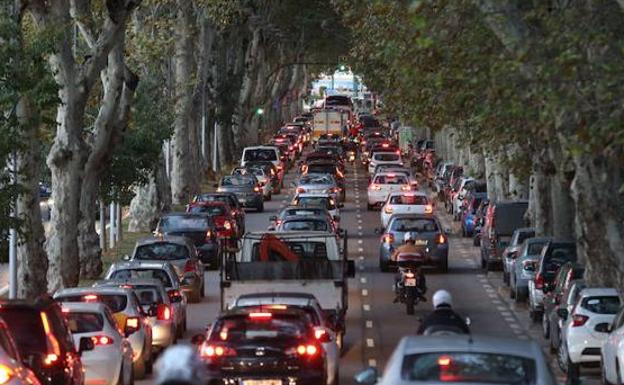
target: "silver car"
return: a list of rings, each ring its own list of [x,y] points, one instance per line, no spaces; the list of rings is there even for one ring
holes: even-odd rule
[[[313,174],[308,174],[301,176],[295,184],[296,188],[296,193],[326,193],[331,195],[335,199],[341,196],[341,190],[338,186],[334,178],[329,174],[319,174],[315,173]]]
[[[357,384],[402,385],[421,383],[433,384],[448,383],[491,384],[493,383],[513,384],[556,385],[556,381],[548,366],[548,361],[537,343],[533,341],[473,335],[457,335],[453,336],[407,336],[401,340],[387,363],[383,376],[377,383],[378,375],[376,368],[368,368],[354,377]]]
[[[166,290],[172,305],[173,311],[173,315],[176,325],[177,336],[181,338],[186,330],[187,318],[187,301],[182,291],[181,283],[175,270],[170,263],[164,262],[159,263],[155,262],[129,261],[131,262],[120,262],[112,264],[104,279],[113,280],[156,279],[161,281]]]
[[[502,254],[503,264],[503,279],[504,283],[509,284],[510,282],[510,277],[512,270],[513,263],[519,252],[525,239],[527,239],[535,236],[535,228],[519,228],[514,231],[511,239],[509,245],[505,249]]]
[[[517,257],[513,259],[510,269],[510,297],[517,302],[523,302],[528,298],[529,292],[529,282],[534,279],[537,265],[539,261],[539,255],[542,249],[548,242],[551,239],[547,237],[533,237],[525,240],[517,253]]]
[[[164,286],[161,281],[154,279],[133,279],[129,280],[106,280],[97,282],[92,286],[97,287],[123,287],[132,289],[139,299],[139,303],[143,310],[148,316],[149,323],[152,327],[152,346],[157,351],[163,350],[176,342],[176,324],[174,320],[173,310],[173,306]]]

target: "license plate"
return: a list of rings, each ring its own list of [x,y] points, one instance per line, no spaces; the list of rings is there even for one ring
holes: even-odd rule
[[[405,286],[416,286],[416,278],[406,278],[405,281]]]
[[[282,385],[282,381],[280,380],[243,380],[241,385]]]
[[[422,246],[427,245],[428,241],[426,240],[416,240],[415,243],[415,245]]]

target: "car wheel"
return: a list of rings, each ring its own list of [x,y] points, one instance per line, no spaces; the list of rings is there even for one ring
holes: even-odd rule
[[[509,274],[505,272],[503,272],[503,281],[508,287],[510,282],[509,279]]]
[[[482,255],[481,260],[481,267],[482,269],[486,269],[487,263],[487,262],[483,257]]]
[[[153,351],[150,358],[145,364],[147,374],[149,374],[153,373],[153,367],[155,354]]]
[[[526,301],[526,296],[524,292],[524,291],[519,290],[519,289],[516,285],[514,292],[515,290],[515,302],[518,303]]]
[[[550,325],[549,318],[544,315],[542,318],[542,330],[543,336],[545,339],[549,339],[550,335]]]
[[[467,237],[467,233],[465,228],[464,227],[463,225],[462,228],[462,232],[461,230],[462,237]]]
[[[200,297],[203,298],[205,297],[205,282],[203,282],[200,290]]]
[[[137,360],[134,364],[133,371],[134,375],[134,379],[135,378],[140,380],[145,378],[146,376],[146,368],[145,357],[141,357],[141,359]]]
[[[604,364],[602,364],[601,367],[601,383],[604,385],[612,385],[612,383],[608,381],[606,374],[606,369]],[[604,357],[601,357],[601,362],[605,363],[604,362]],[[616,366],[617,368],[617,365]]]

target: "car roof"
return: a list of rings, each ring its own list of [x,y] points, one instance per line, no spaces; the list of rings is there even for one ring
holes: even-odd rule
[[[583,288],[579,294],[580,297],[584,297],[605,296],[619,296],[618,291],[614,288]]]
[[[157,279],[147,278],[130,278],[128,279],[122,279],[102,280],[98,281],[93,284],[93,287],[116,286],[126,285],[133,286],[159,286],[165,288],[161,281]]]
[[[90,312],[105,313],[107,306],[100,302],[61,302],[62,306],[63,312],[67,311],[72,312]]]
[[[259,146],[253,146],[245,147],[244,150],[262,149],[274,149],[279,150],[275,147],[277,146],[269,145],[263,145]]]
[[[326,193],[300,193],[295,197],[322,197],[329,198],[331,197],[330,194]]]
[[[399,213],[401,214],[396,214],[392,215],[391,220],[390,218],[391,221],[399,219],[409,218],[428,219],[433,219],[437,221],[437,217],[433,216],[429,214],[406,213]]]
[[[403,349],[403,354],[415,354],[427,352],[476,352],[506,354],[537,359],[540,351],[538,346],[534,341],[528,340],[526,341],[513,338],[508,338],[477,335],[455,335],[453,336],[405,336],[401,342]]]

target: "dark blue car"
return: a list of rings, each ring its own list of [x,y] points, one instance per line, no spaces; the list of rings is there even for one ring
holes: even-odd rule
[[[476,225],[476,211],[483,199],[487,199],[487,193],[476,192],[470,194],[466,198],[463,203],[464,207],[462,211],[461,221],[462,233],[463,237],[470,237],[473,235]]]

